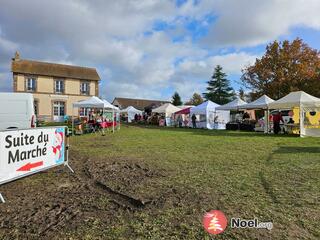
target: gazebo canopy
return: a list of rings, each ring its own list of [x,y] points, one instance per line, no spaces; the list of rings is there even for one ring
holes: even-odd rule
[[[73,104],[73,107],[84,108],[104,108],[105,104],[101,99],[95,96],[92,97],[85,100],[80,101]]]
[[[133,113],[142,114],[142,111],[141,111],[137,109],[132,106],[128,106],[128,107],[120,111],[122,113],[130,113],[128,112]]]
[[[226,123],[229,122],[230,118],[230,111],[223,111],[217,110],[220,105],[219,105],[209,100],[197,106],[190,109],[190,115],[203,115],[198,117],[197,118],[196,128],[217,129],[225,129],[226,127]]]
[[[275,101],[266,95],[264,95],[262,96],[256,100],[250,103],[240,106],[239,109],[266,109],[268,108],[268,104],[273,102]]]
[[[114,106],[106,100],[103,100],[95,96],[92,96],[92,97],[85,100],[80,101],[73,104],[73,107],[82,108],[96,108],[107,109],[118,110],[118,108]]]
[[[174,113],[175,114],[189,114],[190,112],[191,107],[186,107],[188,108],[181,109],[181,110]]]
[[[236,99],[224,105],[217,107],[216,110],[237,110],[242,106],[245,104],[246,104],[246,102],[239,98],[236,98]]]
[[[114,115],[114,112],[119,110],[120,109],[114,106],[106,100],[103,100],[95,96],[92,96],[92,97],[85,100],[80,101],[75,103],[73,103],[73,108],[94,108],[103,109],[103,112],[106,108],[108,110],[112,110],[112,114]],[[114,133],[114,128],[115,124],[114,123],[114,117],[112,117],[112,128]],[[72,117],[72,129],[74,129],[74,123],[73,114]]]
[[[190,112],[193,114],[201,114],[199,115],[203,114],[203,115],[207,114],[207,112],[211,110],[211,111],[215,111],[220,105],[217,104],[209,100],[207,101],[206,101],[199,105],[191,108]]]
[[[315,97],[302,91],[295,91],[297,92],[292,92],[287,95],[284,97],[276,101],[272,102],[268,104],[269,109],[285,109],[290,108],[303,106],[304,107],[320,107],[320,98]]]
[[[110,109],[118,111],[121,110],[119,108],[113,105],[109,102],[107,100],[103,99],[102,101],[103,101],[105,105],[104,106],[105,109]]]
[[[165,103],[167,104],[164,104],[159,107],[152,110],[152,112],[158,113],[161,114],[161,113],[170,114],[174,113],[180,110],[181,110],[181,109],[175,106],[170,103]]]

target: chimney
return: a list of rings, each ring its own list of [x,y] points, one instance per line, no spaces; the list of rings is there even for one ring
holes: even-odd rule
[[[14,58],[12,58],[12,61],[19,61],[20,59],[20,55],[18,51],[16,51],[15,54]]]

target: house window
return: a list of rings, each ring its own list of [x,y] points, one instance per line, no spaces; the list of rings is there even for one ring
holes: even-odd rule
[[[65,102],[61,101],[54,101],[53,104],[53,121],[58,122],[62,122],[64,121],[65,111]]]
[[[54,104],[54,116],[61,117],[65,115],[65,103],[61,101],[55,101]]]
[[[55,80],[55,93],[64,93],[64,80],[58,79],[60,80]]]
[[[32,91],[32,92],[36,91],[36,77],[27,77],[26,80],[26,90],[28,91]]]
[[[90,90],[89,87],[89,82],[81,82],[80,85],[80,93],[84,95],[89,95]]]
[[[80,108],[79,110],[79,114],[82,118],[83,117],[89,116],[89,114],[91,111],[91,109],[89,108]]]

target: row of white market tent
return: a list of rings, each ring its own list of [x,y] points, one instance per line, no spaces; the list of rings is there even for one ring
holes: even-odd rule
[[[152,110],[153,113],[161,114],[165,117],[165,121],[167,126],[172,126],[177,119],[176,119],[178,115],[183,115],[183,122],[185,119],[185,115],[190,115],[188,116],[196,115],[198,120],[197,125],[198,128],[217,129],[225,129],[225,125],[229,120],[229,115],[230,115],[229,111],[216,111],[216,109],[219,105],[211,101],[207,101],[197,106],[182,106],[178,107],[173,105],[169,103],[164,104],[159,107]],[[190,120],[183,124],[187,127],[192,127]]]
[[[239,106],[238,110],[245,109],[260,109],[265,111],[265,118],[266,122],[264,126],[265,126],[265,133],[270,132],[270,127],[269,120],[270,110],[290,110],[297,109],[299,113],[298,121],[299,125],[298,125],[300,136],[320,136],[320,99],[313,96],[302,91],[295,91],[297,92],[292,92],[276,101],[272,99],[265,95],[250,103]],[[311,112],[318,113],[318,123],[312,125],[306,121],[307,115],[310,115]]]
[[[299,108],[299,122],[300,136],[320,136],[320,98],[315,97],[302,91],[291,92],[291,93],[276,101],[269,103],[267,107],[267,113],[271,109],[288,109]],[[308,118],[310,118],[315,115],[317,119],[312,124]]]
[[[142,115],[143,113],[143,111],[137,109],[132,106],[128,106],[127,108],[120,110],[121,113],[126,115],[127,117],[127,122],[130,123],[135,120],[135,116],[138,115]]]
[[[197,128],[218,129],[226,129],[226,125],[230,120],[230,111],[257,110],[264,110],[266,123],[264,125],[264,133],[270,133],[270,127],[269,120],[270,110],[288,110],[297,109],[299,113],[299,120],[298,118],[300,136],[320,136],[320,99],[310,95],[302,91],[295,91],[297,92],[292,92],[284,97],[276,101],[265,95],[252,102],[248,103],[238,98],[224,105],[220,105],[210,101],[207,101],[197,106],[182,109],[169,103],[163,105],[151,111],[155,113],[164,114],[166,119],[167,125],[168,126],[172,125],[172,119],[175,119],[177,114],[187,114],[191,117],[193,114],[197,115]],[[319,118],[318,123],[311,125],[306,122],[306,118],[311,112],[315,112]],[[188,126],[192,126],[189,120]]]
[[[106,100],[105,99],[101,99],[95,96],[93,96],[89,98],[88,99],[77,102],[73,104],[73,110],[76,108],[82,108],[97,109],[101,109],[102,111],[102,116],[104,116],[104,113],[108,113],[106,112],[112,113],[112,131],[114,134],[115,128],[115,123],[116,125],[115,118],[115,114],[118,114],[120,111],[121,110],[117,107],[113,105]],[[72,129],[74,129],[74,119],[72,116]]]
[[[153,113],[155,113],[159,114],[164,115],[166,124],[167,126],[171,126],[172,124],[172,117],[174,113],[181,110],[182,109],[170,103],[166,103],[152,110]]]
[[[217,108],[221,105],[215,103],[211,101],[206,101],[199,105],[194,107],[190,108],[190,116],[195,115],[199,121],[197,124],[198,129],[199,128],[216,129],[225,129],[226,127],[226,122],[227,124],[230,120],[230,111],[220,110]]]

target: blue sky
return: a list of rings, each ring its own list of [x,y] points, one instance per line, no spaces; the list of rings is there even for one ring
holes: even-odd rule
[[[233,87],[238,90],[240,86],[241,69],[251,64],[264,53],[266,44],[278,40],[301,38],[313,48],[320,49],[320,18],[318,12],[320,0],[272,0],[266,1],[244,0],[155,0],[138,1],[134,0],[98,0],[94,1],[84,0],[57,1],[41,0],[31,0],[27,1],[1,1],[0,18],[0,91],[12,91],[12,77],[10,71],[10,61],[16,50],[20,52],[22,58],[93,67],[97,68],[102,80],[100,90],[103,97],[112,100],[115,96],[157,99],[170,99],[174,91],[178,91],[185,101],[195,92],[203,93],[215,65],[220,64],[228,75]]]

